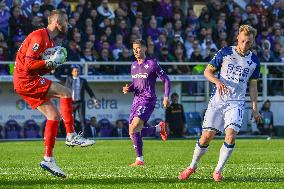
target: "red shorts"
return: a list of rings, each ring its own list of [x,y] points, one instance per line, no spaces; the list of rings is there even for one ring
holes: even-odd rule
[[[18,93],[32,108],[33,109],[37,108],[37,107],[45,102],[50,100],[50,99],[46,97],[48,91],[50,86],[51,86],[52,81],[48,79],[44,78],[43,78],[39,76],[38,78],[31,80],[28,82],[21,82],[17,83],[17,85],[14,84],[16,93]]]

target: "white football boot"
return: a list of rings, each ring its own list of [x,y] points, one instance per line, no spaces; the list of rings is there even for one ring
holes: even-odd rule
[[[70,140],[67,137],[66,140],[65,144],[68,146],[75,147],[73,146],[77,146],[86,147],[91,146],[96,143],[95,142],[95,141],[90,139],[84,138],[82,135],[82,133],[77,134],[75,133]]]
[[[52,161],[47,161],[43,160],[40,164],[41,168],[42,168],[47,171],[49,172],[55,176],[59,177],[66,178],[66,174],[57,166],[54,160]]]

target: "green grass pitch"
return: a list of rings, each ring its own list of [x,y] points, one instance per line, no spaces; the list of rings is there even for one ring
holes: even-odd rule
[[[224,180],[220,183],[215,183],[211,176],[213,170],[218,160],[219,150],[223,140],[216,140],[212,142],[207,153],[203,158],[196,174],[192,175],[189,180],[180,182],[177,178],[179,172],[188,165],[191,159],[196,140],[171,140],[164,142],[157,140],[144,140],[144,158],[147,165],[143,168],[132,168],[127,166],[135,160],[134,151],[130,140],[98,140],[96,145],[88,148],[70,148],[65,146],[63,141],[56,142],[55,157],[59,166],[68,174],[68,179],[61,179],[53,176],[39,167],[43,152],[43,141],[11,142],[0,142],[0,149],[1,158],[0,165],[0,188],[78,188],[133,188],[137,189],[146,188],[204,188],[208,189],[213,188],[232,188],[236,189],[243,188],[247,189],[278,188],[276,189],[284,188],[284,140],[280,139],[276,139],[268,141],[264,139],[238,139],[236,143],[236,147],[231,158],[227,164],[224,171]]]

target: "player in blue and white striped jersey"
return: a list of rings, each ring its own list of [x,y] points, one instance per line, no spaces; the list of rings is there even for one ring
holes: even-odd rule
[[[257,82],[260,72],[260,64],[257,56],[250,51],[256,35],[256,30],[252,27],[248,25],[242,25],[239,29],[239,33],[237,38],[238,42],[236,46],[225,47],[219,50],[217,53],[209,63],[204,72],[205,77],[216,86],[216,90],[209,102],[207,110],[204,118],[202,135],[196,145],[190,166],[179,175],[179,180],[186,180],[190,175],[196,171],[198,162],[203,155],[207,152],[209,144],[216,134],[220,133],[225,129],[225,140],[220,150],[220,154],[218,163],[212,175],[215,181],[222,181],[222,171],[227,161],[231,155],[235,145],[235,138],[240,129],[242,123],[244,110],[246,89],[249,81],[250,96],[251,96],[253,115],[256,121],[259,121],[261,117],[257,109],[257,98],[258,94],[257,89]],[[218,71],[218,78],[213,74]]]

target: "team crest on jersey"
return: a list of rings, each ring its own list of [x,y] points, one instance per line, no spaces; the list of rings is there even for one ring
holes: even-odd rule
[[[32,50],[36,52],[39,48],[39,44],[37,43],[35,43],[32,49]]]
[[[40,81],[41,85],[42,85],[46,84],[46,82],[44,78],[43,77]]]
[[[251,66],[253,62],[251,61],[247,61],[248,65]]]
[[[149,68],[149,65],[147,64],[143,67],[147,69]]]

